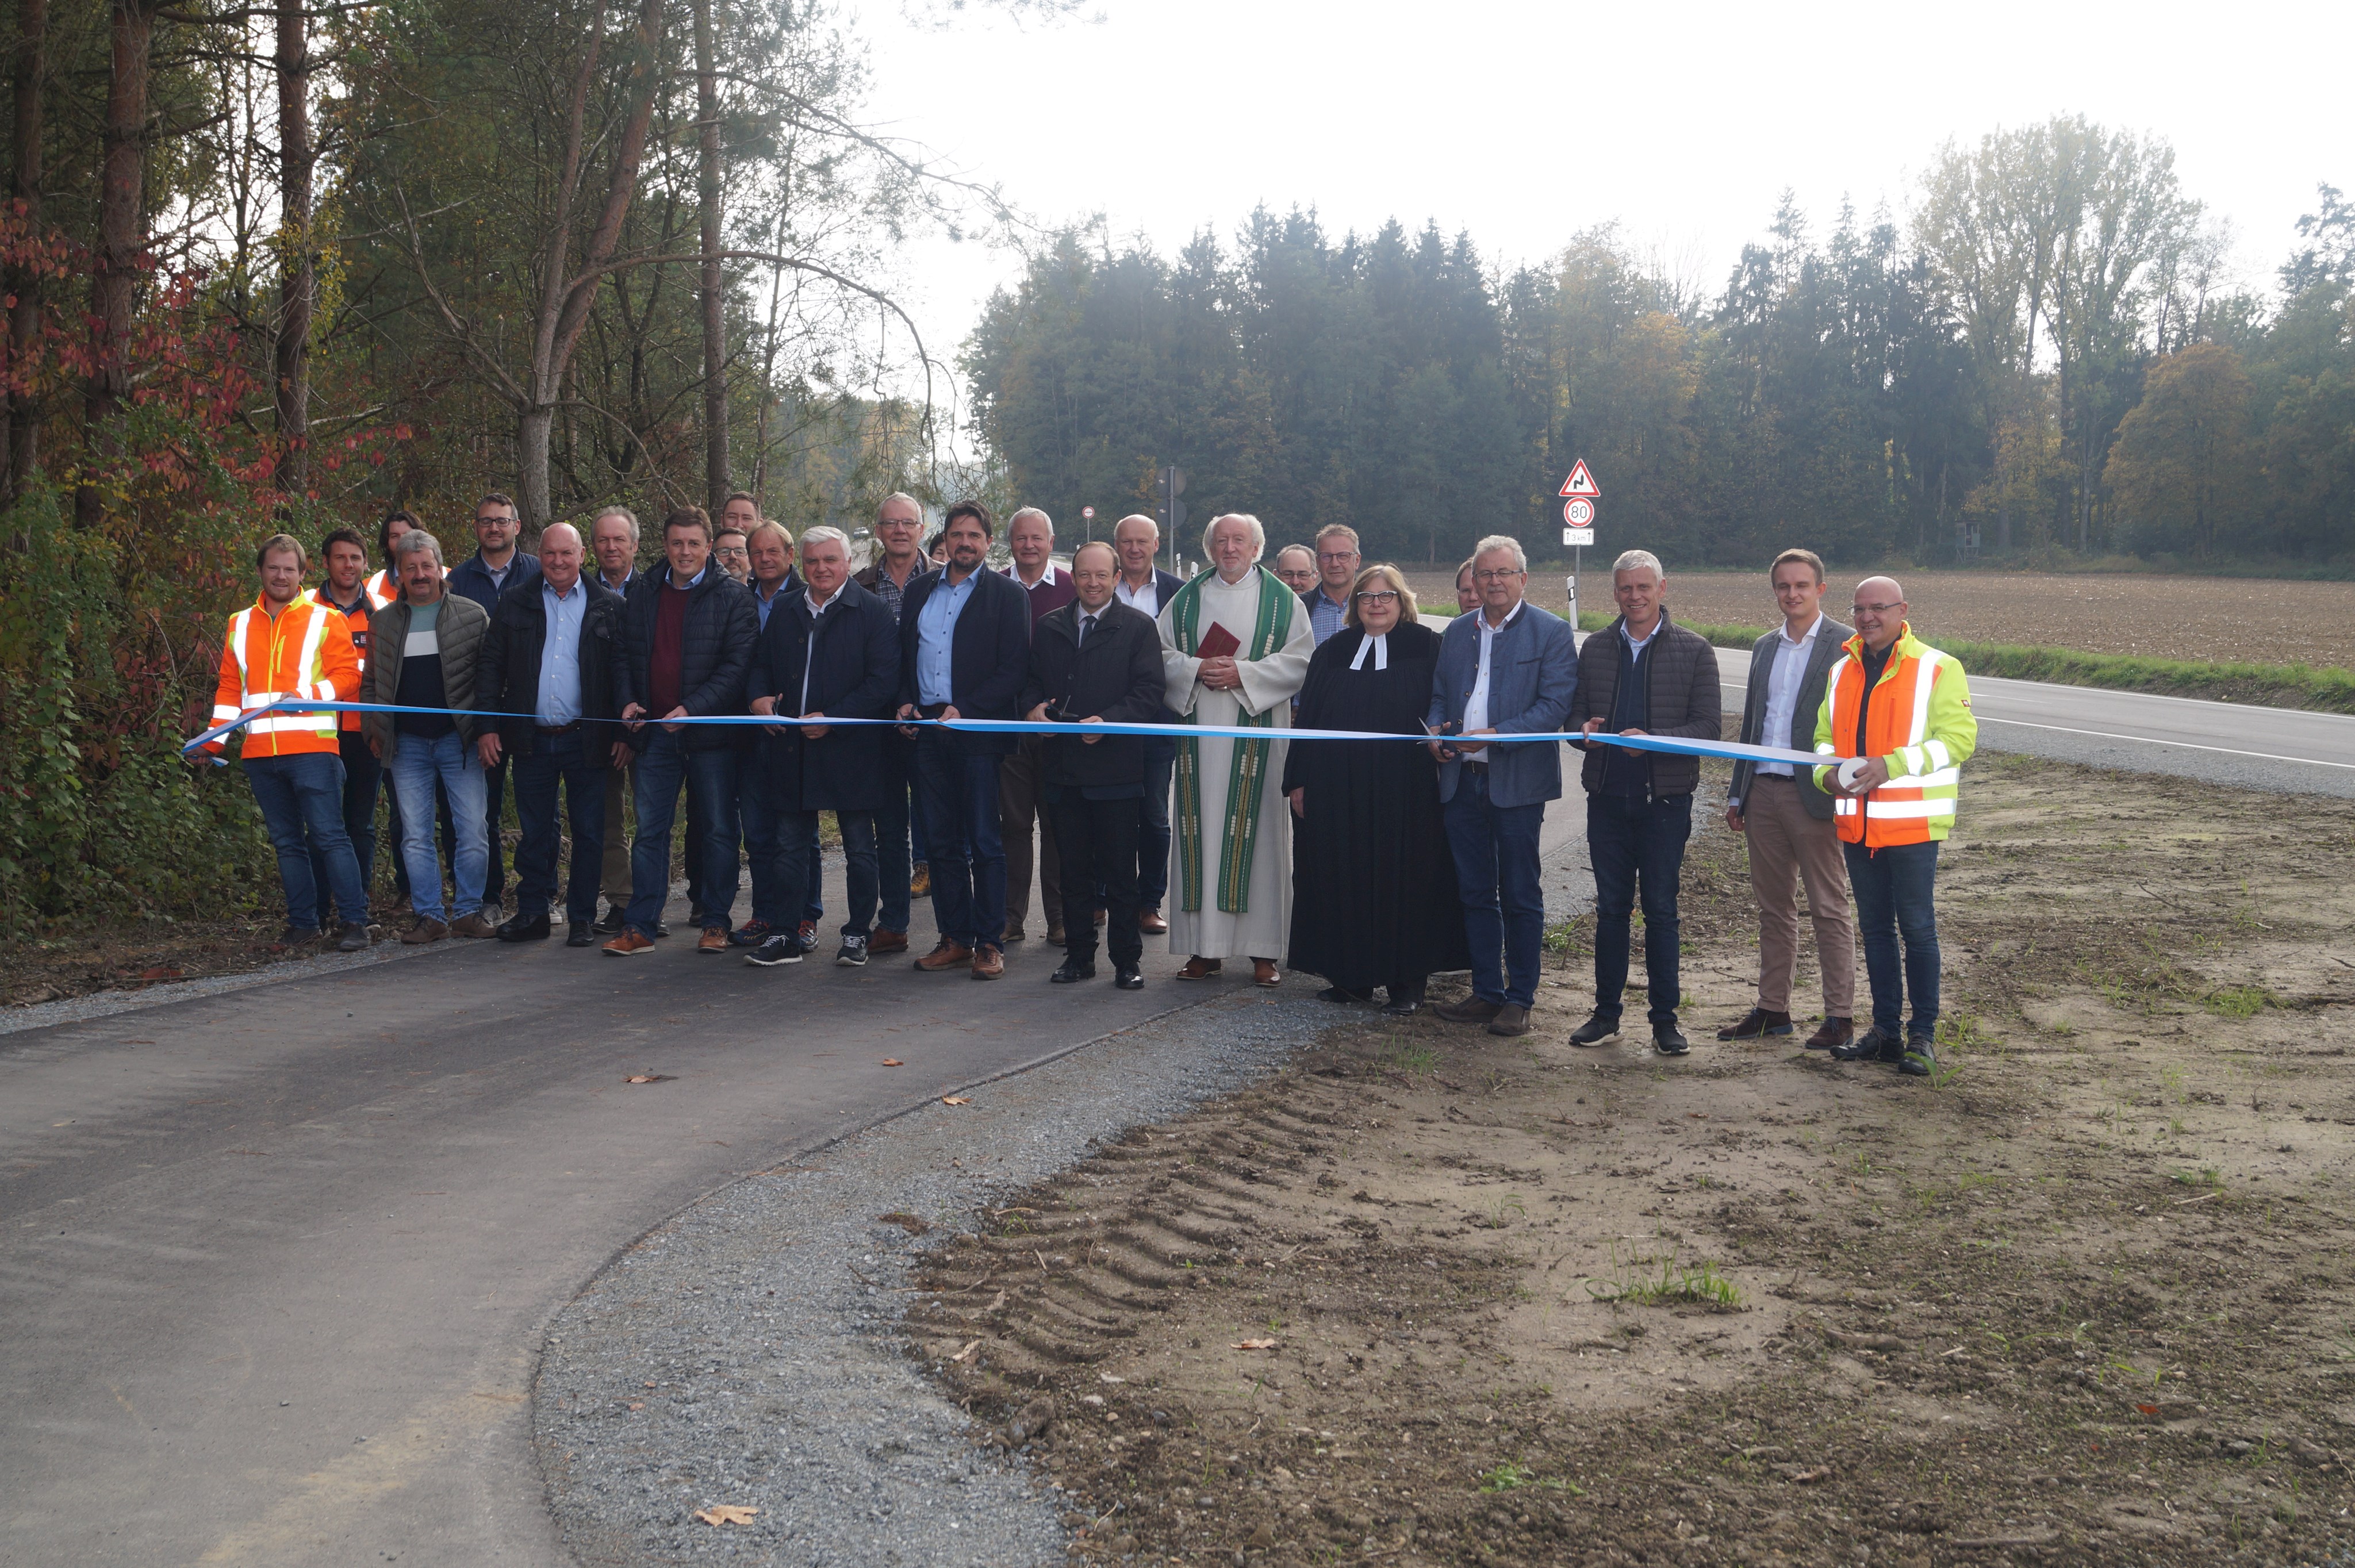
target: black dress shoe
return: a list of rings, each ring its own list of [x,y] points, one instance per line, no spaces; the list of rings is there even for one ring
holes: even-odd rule
[[[1899,1073],[1909,1076],[1932,1077],[1936,1070],[1937,1061],[1932,1038],[1923,1035],[1908,1037],[1897,1064]]]
[[[672,933],[666,922],[657,918],[652,933],[655,938],[666,938]]]
[[[1795,1031],[1790,1014],[1753,1008],[1743,1019],[1717,1030],[1717,1038],[1721,1040],[1749,1040],[1770,1036],[1785,1036]]]
[[[1114,980],[1116,988],[1132,991],[1144,988],[1145,982],[1137,966],[1132,965],[1116,965]]]
[[[608,902],[605,912],[594,922],[593,930],[596,933],[610,936],[619,934],[624,926],[624,905]]]
[[[520,915],[497,925],[496,938],[503,943],[518,943],[549,939],[552,933],[551,916],[544,912],[529,920]]]
[[[1569,1036],[1572,1045],[1581,1047],[1593,1046],[1619,1033],[1619,1019],[1598,1013],[1594,1014]]]
[[[1096,966],[1092,963],[1078,964],[1067,961],[1052,973],[1050,977],[1051,984],[1073,984],[1095,978],[1097,974]]]
[[[570,923],[566,945],[570,948],[585,948],[594,944],[596,927],[593,923],[576,921]]]
[[[1844,1044],[1834,1046],[1829,1052],[1832,1059],[1844,1061],[1896,1061],[1903,1054],[1903,1047],[1900,1037],[1883,1033],[1876,1025]]]
[[[1689,1042],[1674,1021],[1654,1024],[1653,1032],[1656,1050],[1662,1055],[1681,1056],[1689,1052]]]
[[[1360,991],[1336,986],[1320,990],[1317,994],[1319,999],[1330,1003],[1345,1005],[1360,1005],[1371,1003],[1374,999],[1370,991]]]

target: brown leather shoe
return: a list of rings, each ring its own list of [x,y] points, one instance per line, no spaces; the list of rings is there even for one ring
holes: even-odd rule
[[[652,951],[655,944],[653,939],[632,928],[625,927],[621,934],[602,944],[602,952],[607,955],[627,957]]]
[[[1175,977],[1181,980],[1200,980],[1218,975],[1220,971],[1223,961],[1197,955],[1190,957]]]
[[[1142,912],[1138,923],[1140,933],[1146,934],[1167,934],[1170,929],[1167,921],[1157,910]]]
[[[1487,1024],[1487,1032],[1493,1035],[1507,1037],[1519,1037],[1529,1032],[1529,1009],[1511,1003],[1499,1008],[1495,1018]]]
[[[400,940],[403,944],[425,944],[442,940],[450,936],[450,927],[442,922],[421,916],[414,919],[409,928],[402,933]]]
[[[1827,1018],[1817,1030],[1805,1043],[1805,1049],[1814,1051],[1830,1051],[1837,1047],[1849,1044],[1854,1036],[1854,1024],[1851,1018]]]
[[[1753,1008],[1742,1019],[1715,1031],[1719,1040],[1737,1040],[1785,1035],[1794,1032],[1790,1014]]]
[[[869,955],[879,955],[904,953],[909,950],[908,937],[904,932],[896,932],[879,928],[871,934],[868,944]]]
[[[929,973],[939,972],[967,965],[973,956],[972,951],[964,946],[943,938],[931,953],[914,961],[916,970]]]
[[[496,937],[496,926],[480,911],[455,921],[449,926],[449,933],[452,936],[477,940],[491,940]]]
[[[1002,976],[1004,973],[1004,961],[1000,950],[984,944],[971,951],[970,968],[972,977],[976,980],[992,980]]]
[[[1279,986],[1282,978],[1276,962],[1270,959],[1254,957],[1252,961],[1254,969],[1253,983],[1258,987],[1273,988]]]
[[[1455,1003],[1442,1005],[1430,1008],[1433,1016],[1446,1022],[1484,1025],[1497,1018],[1502,1009],[1502,1004],[1483,999],[1474,995]]]
[[[931,895],[931,878],[928,864],[920,863],[911,869],[910,891],[911,898],[925,898]]]
[[[728,928],[720,925],[710,925],[703,928],[697,950],[699,954],[708,955],[725,954],[730,946]]]

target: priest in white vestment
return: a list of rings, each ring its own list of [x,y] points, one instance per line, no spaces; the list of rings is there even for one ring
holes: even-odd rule
[[[1289,935],[1292,891],[1290,815],[1282,789],[1284,741],[1273,737],[1290,727],[1291,700],[1302,688],[1315,644],[1308,614],[1295,593],[1258,563],[1265,549],[1264,530],[1254,517],[1231,513],[1212,521],[1204,541],[1212,566],[1170,597],[1158,614],[1168,707],[1196,725],[1262,727],[1273,732],[1266,741],[1218,736],[1180,737],[1173,793],[1168,923],[1170,951],[1190,955],[1178,977],[1196,980],[1218,973],[1225,957],[1251,957],[1257,984],[1274,987]]]

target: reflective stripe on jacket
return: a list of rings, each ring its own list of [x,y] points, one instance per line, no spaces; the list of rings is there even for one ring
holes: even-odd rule
[[[387,568],[370,576],[363,584],[363,590],[373,608],[382,609],[400,597],[401,592],[400,584],[390,569]]]
[[[1914,637],[1904,625],[1871,695],[1860,755],[1881,758],[1888,767],[1889,782],[1861,799],[1834,793],[1834,820],[1840,838],[1874,848],[1945,839],[1955,816],[1960,769],[1976,750],[1977,726],[1965,672],[1957,661]],[[1827,676],[1827,697],[1816,722],[1815,749],[1820,755],[1842,755],[1855,730],[1864,691],[1861,634],[1850,637]],[[1815,770],[1817,784],[1834,792],[1836,768],[1821,765]]]
[[[231,616],[224,642],[212,723],[226,723],[245,711],[285,697],[344,702],[357,700],[361,679],[358,657],[345,616],[306,591],[272,616],[261,600]],[[248,759],[338,752],[338,715],[333,712],[270,713],[244,728],[241,755]],[[226,738],[208,742],[207,749],[218,753]]]

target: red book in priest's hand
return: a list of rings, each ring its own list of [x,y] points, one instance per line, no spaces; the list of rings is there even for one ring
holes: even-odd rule
[[[1240,640],[1221,624],[1215,623],[1199,640],[1196,657],[1204,659],[1232,656],[1241,645]]]

